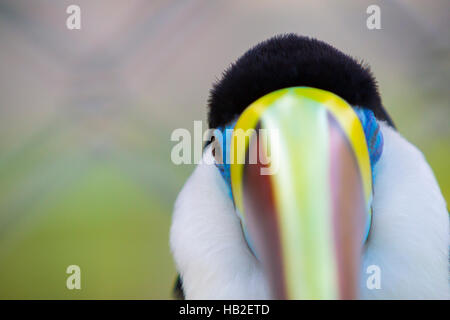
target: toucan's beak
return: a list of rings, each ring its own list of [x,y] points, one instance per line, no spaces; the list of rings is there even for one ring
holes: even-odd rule
[[[274,299],[354,299],[358,297],[358,284],[361,252],[370,223],[371,173],[369,156],[362,126],[355,112],[344,100],[329,92],[312,88],[299,87],[280,90],[267,95],[250,105],[237,121],[231,143],[231,180],[233,197],[251,246],[268,276]]]

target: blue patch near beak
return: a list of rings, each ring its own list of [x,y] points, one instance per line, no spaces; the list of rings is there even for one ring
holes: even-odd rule
[[[380,158],[383,150],[383,146],[384,142],[380,127],[372,111],[364,108],[356,107],[355,106],[354,110],[361,122],[364,131],[365,137],[369,152],[371,168],[373,180],[374,181],[375,176],[375,172],[374,168],[376,164]]]
[[[215,138],[218,142],[221,147],[222,157],[222,163],[215,162],[216,167],[218,168],[220,173],[222,177],[226,183],[228,188],[227,188],[229,196],[233,200],[232,190],[231,185],[230,162],[230,156],[231,142],[234,126],[235,128],[236,121],[233,122],[223,127],[220,127],[215,130]]]

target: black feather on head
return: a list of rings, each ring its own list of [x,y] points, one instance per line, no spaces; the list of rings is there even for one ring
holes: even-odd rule
[[[215,83],[210,93],[208,118],[209,128],[215,128],[227,124],[243,111],[246,107],[259,98],[278,89],[297,86],[305,86],[317,88],[329,91],[341,97],[353,106],[360,106],[372,110],[377,118],[386,121],[393,127],[392,120],[383,108],[376,81],[368,66],[361,63],[324,42],[314,39],[293,34],[276,36],[260,43],[248,51],[225,71],[221,80]]]

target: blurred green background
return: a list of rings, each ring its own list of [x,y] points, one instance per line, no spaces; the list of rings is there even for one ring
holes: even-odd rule
[[[169,252],[168,235],[173,201],[194,166],[175,166],[170,159],[170,134],[176,128],[193,129],[193,120],[206,120],[206,102],[211,84],[231,62],[256,43],[277,33],[292,32],[317,37],[370,64],[378,80],[384,104],[394,118],[400,132],[423,151],[434,171],[447,201],[450,197],[449,105],[450,55],[449,46],[450,8],[448,0],[426,1],[217,1],[197,0],[175,1],[104,1],[0,0],[0,298],[78,299],[131,298],[145,299],[169,298],[176,272]],[[82,30],[71,31],[66,28],[66,7],[74,3],[81,7]],[[72,264],[81,266],[82,290],[67,290],[65,269]],[[382,30],[367,30],[366,25],[366,9],[371,3],[380,5]]]

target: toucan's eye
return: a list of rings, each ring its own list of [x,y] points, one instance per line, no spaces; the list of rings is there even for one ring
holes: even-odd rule
[[[222,149],[220,144],[219,139],[216,139],[213,135],[211,144],[212,146],[212,151],[211,149],[212,154],[214,157],[217,164],[223,164],[222,153]]]

